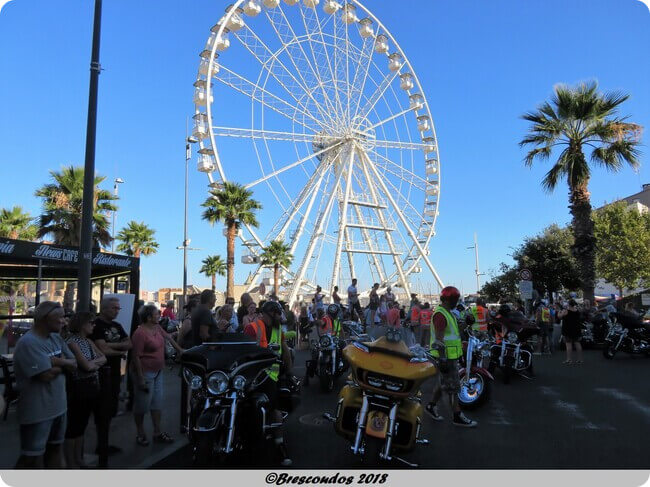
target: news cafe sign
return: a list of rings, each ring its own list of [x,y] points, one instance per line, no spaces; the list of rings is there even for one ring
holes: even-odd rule
[[[9,242],[6,242],[0,241],[0,254],[10,255],[14,252],[15,246],[15,245]]]
[[[78,250],[66,249],[54,247],[47,245],[40,245],[37,250],[33,253],[33,257],[64,262],[70,262],[74,263],[78,262]]]

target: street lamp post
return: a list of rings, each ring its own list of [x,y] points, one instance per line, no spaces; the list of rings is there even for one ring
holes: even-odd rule
[[[86,140],[81,230],[80,239],[78,279],[78,311],[90,311],[93,232],[94,197],[95,161],[98,84],[101,67],[99,60],[100,48],[102,0],[95,0],[94,11],[94,19],[91,60]]]
[[[112,233],[111,252],[114,253],[115,241],[115,230],[116,214],[116,210],[112,212]],[[116,200],[118,196],[118,185],[124,183],[124,180],[118,177],[114,181],[114,196]]]
[[[198,142],[196,138],[188,135],[186,130],[186,138],[185,175],[184,211],[184,234],[182,247],[177,247],[183,249],[183,306],[185,306],[187,302],[187,252],[189,249],[189,245],[190,241],[188,237],[188,185],[189,163],[192,157],[191,145]]]
[[[485,274],[480,273],[479,268],[479,255],[477,238],[477,234],[475,232],[474,234],[474,246],[468,247],[466,248],[469,249],[474,249],[475,251],[475,263],[476,267],[475,269],[477,288],[477,294],[481,293],[480,292],[480,276]]]

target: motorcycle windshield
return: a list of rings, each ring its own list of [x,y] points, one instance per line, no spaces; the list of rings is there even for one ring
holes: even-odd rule
[[[185,351],[181,357],[181,363],[197,365],[204,369],[207,373],[214,370],[231,370],[245,362],[256,360],[263,360],[277,357],[272,350],[260,347],[248,336],[242,333],[228,334],[219,334],[214,341],[197,346]]]

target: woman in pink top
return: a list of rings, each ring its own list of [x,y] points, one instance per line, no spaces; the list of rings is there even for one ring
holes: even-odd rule
[[[391,326],[395,328],[401,328],[401,321],[400,316],[399,305],[394,302],[390,302],[388,305],[389,308],[386,315],[387,321],[388,326]]]
[[[165,340],[169,340],[179,353],[184,351],[159,325],[160,313],[156,307],[152,305],[142,306],[139,312],[141,323],[132,336],[133,347],[131,351],[132,360],[131,364],[134,386],[134,397],[133,410],[137,431],[136,442],[143,447],[149,444],[144,429],[144,415],[150,410],[154,429],[153,441],[163,443],[170,443],[174,441],[167,433],[161,431],[160,425],[163,396],[163,376],[162,371],[165,365]]]

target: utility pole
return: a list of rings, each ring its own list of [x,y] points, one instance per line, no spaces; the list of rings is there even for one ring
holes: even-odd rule
[[[93,33],[90,75],[89,98],[87,124],[82,214],[78,279],[78,311],[90,311],[93,232],[94,194],[95,160],[97,113],[98,84],[101,67],[99,60],[100,47],[102,0],[95,0]]]
[[[476,265],[475,269],[477,288],[477,294],[481,293],[480,292],[480,276],[485,274],[481,274],[479,268],[479,252],[478,248],[477,235],[475,231],[474,236],[474,246],[470,247],[467,247],[467,249],[474,249],[475,251],[475,265]]]

